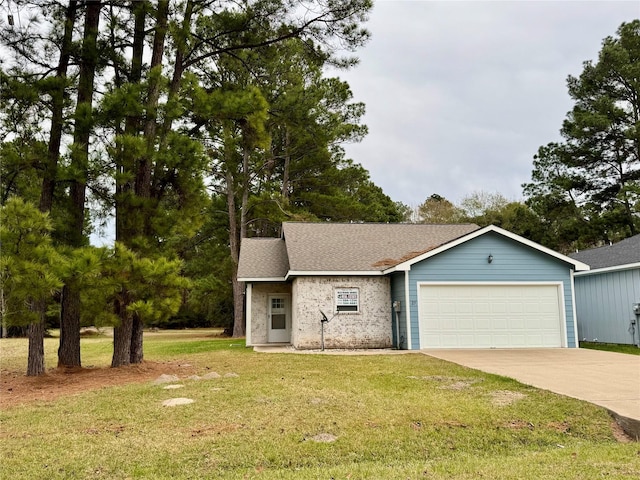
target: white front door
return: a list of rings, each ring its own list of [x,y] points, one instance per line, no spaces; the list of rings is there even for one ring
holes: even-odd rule
[[[291,330],[291,316],[290,295],[281,294],[279,295],[270,295],[268,301],[269,301],[268,316],[268,343],[289,343]]]

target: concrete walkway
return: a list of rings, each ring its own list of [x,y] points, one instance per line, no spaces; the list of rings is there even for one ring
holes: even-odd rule
[[[523,383],[564,395],[587,401],[608,409],[627,433],[636,438],[640,439],[640,355],[623,354],[586,349],[535,349],[433,350],[420,350],[425,354],[485,372],[512,378]]]

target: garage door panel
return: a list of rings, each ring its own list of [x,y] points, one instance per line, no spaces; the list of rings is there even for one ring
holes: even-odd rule
[[[502,302],[500,303],[496,303],[492,304],[491,311],[491,313],[496,314],[503,314],[507,313],[507,304]]]
[[[475,313],[480,314],[487,314],[491,312],[491,304],[485,299],[481,299],[475,306]]]
[[[531,322],[526,322],[524,317],[515,317],[513,318],[512,318],[510,323],[511,329],[514,333],[519,332],[526,329],[528,324]]]
[[[545,334],[544,333],[544,337],[542,341],[542,344],[545,345],[549,343],[554,342],[556,341],[557,335],[554,333],[556,332],[549,332]]]
[[[509,335],[499,334],[494,334],[491,340],[492,342],[495,346],[495,348],[508,348],[511,346],[510,337]]]
[[[462,303],[458,302],[455,309],[456,313],[461,314],[470,314],[474,312],[474,304],[469,303],[465,304],[460,304]]]
[[[525,311],[529,311],[523,303],[519,302],[518,303],[514,302],[512,302],[508,304],[508,312],[511,314],[516,314],[521,315],[525,313]]]
[[[474,324],[476,328],[476,330],[482,331],[483,330],[487,331],[491,330],[491,322],[490,318],[486,317],[487,318],[478,318],[474,319]]]
[[[543,336],[545,335],[532,333],[533,334],[529,334],[529,342],[533,344],[534,345],[543,345],[545,341]]]
[[[505,348],[528,347],[560,347],[562,343],[561,307],[558,285],[478,285],[449,285],[422,285],[419,290],[420,300],[420,322],[421,344],[422,348]]]
[[[435,302],[431,305],[433,305],[442,313],[455,313],[456,311],[457,306],[455,301],[451,300],[452,301],[443,301],[440,303]]]
[[[472,316],[468,316],[466,317],[457,319],[456,326],[455,330],[459,332],[466,332],[473,331],[474,329],[474,321]]]

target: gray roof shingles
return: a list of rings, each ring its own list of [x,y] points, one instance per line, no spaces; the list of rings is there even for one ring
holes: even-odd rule
[[[285,244],[283,239],[275,238],[246,238],[242,240],[240,256],[237,274],[238,278],[284,278],[289,270],[289,264]]]
[[[287,271],[296,272],[369,272],[384,270],[477,230],[479,226],[472,224],[454,224],[440,225],[422,224],[316,223],[288,222],[283,224],[283,239],[244,239],[242,244],[238,278],[264,278],[283,277],[282,272],[286,265]]]
[[[593,269],[605,268],[630,264],[640,263],[640,234],[621,241],[617,243],[574,253],[569,255],[572,258],[587,264]]]

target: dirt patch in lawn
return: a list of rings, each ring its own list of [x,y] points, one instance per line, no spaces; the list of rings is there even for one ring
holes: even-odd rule
[[[0,408],[4,408],[41,401],[45,402],[72,395],[107,387],[151,381],[164,374],[171,374],[182,377],[194,374],[196,369],[191,365],[174,362],[144,362],[140,364],[116,368],[102,367],[98,368],[50,369],[43,375],[36,377],[27,377],[24,373],[4,370],[0,371]]]
[[[513,404],[513,403],[526,397],[526,395],[521,393],[507,390],[499,390],[491,392],[492,399],[491,403],[496,406],[507,406]]]

